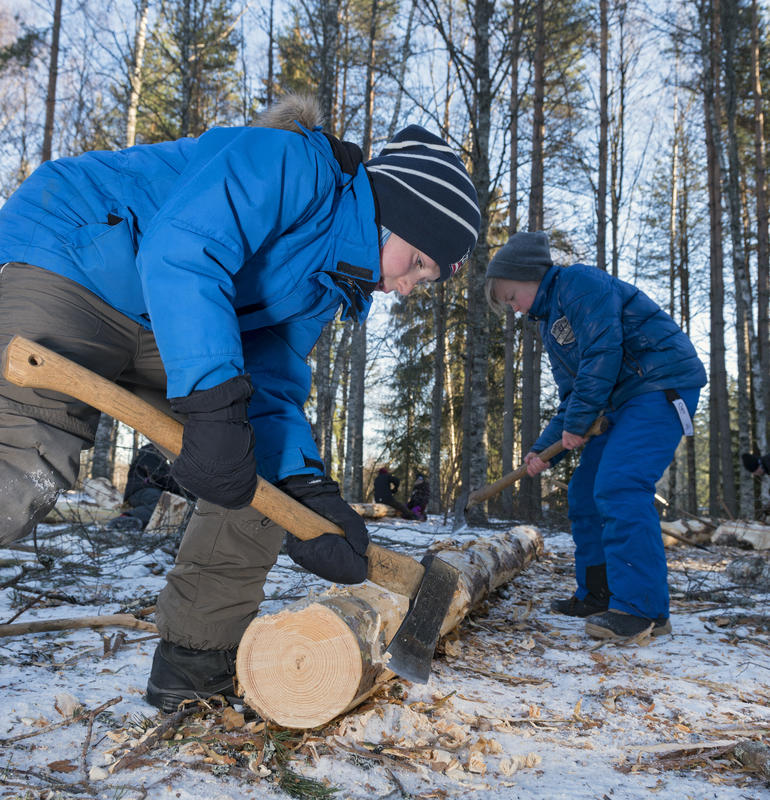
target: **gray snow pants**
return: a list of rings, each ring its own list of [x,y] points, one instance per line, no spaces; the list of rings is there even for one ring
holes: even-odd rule
[[[184,535],[175,564],[158,599],[156,618],[162,638],[186,647],[201,649],[223,649],[235,646],[264,598],[263,587],[267,574],[276,561],[285,531],[251,508],[232,511],[199,500]],[[172,413],[165,396],[166,376],[153,334],[116,310],[78,284],[52,272],[27,264],[9,263],[0,267],[0,352],[15,333],[23,335],[124,386],[167,413]],[[92,446],[100,413],[91,407],[57,392],[16,387],[0,376],[0,547],[29,534],[55,503],[58,492],[72,488],[77,478],[80,450]]]

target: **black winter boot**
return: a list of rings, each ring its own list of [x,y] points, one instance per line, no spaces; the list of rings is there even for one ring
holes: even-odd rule
[[[214,695],[222,695],[230,702],[238,701],[234,688],[236,647],[225,650],[201,650],[186,648],[163,640],[158,643],[154,656],[151,673],[147,686],[146,700],[165,713],[175,712],[180,702],[190,699],[206,699]]]
[[[606,573],[606,564],[587,566],[586,571],[586,586],[588,593],[584,599],[580,600],[575,596],[565,599],[558,599],[551,602],[550,607],[553,612],[581,618],[606,611],[609,606],[610,593]]]
[[[586,622],[585,630],[588,635],[596,639],[628,638],[640,634],[652,625],[650,633],[653,637],[669,634],[672,630],[669,618],[660,618],[655,620],[648,618],[632,615],[626,612],[613,609],[600,614],[592,615]]]
[[[571,598],[553,600],[550,605],[551,611],[562,614],[574,617],[586,617],[606,611],[608,607],[608,601],[603,602],[590,593],[582,600],[578,599],[574,594]]]
[[[610,596],[610,589],[608,583],[606,569],[606,563],[596,565],[588,566],[585,574],[586,587],[590,595],[594,597],[599,605],[603,605],[606,610],[608,607]]]

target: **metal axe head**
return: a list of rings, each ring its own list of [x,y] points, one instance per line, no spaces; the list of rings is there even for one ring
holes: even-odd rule
[[[428,555],[422,561],[426,573],[401,625],[386,650],[391,656],[387,667],[398,675],[416,683],[427,683],[430,674],[431,664],[443,621],[450,606],[459,578],[459,571],[453,566],[432,555]]]

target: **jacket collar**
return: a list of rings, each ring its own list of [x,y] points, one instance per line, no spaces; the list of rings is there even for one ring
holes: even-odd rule
[[[299,125],[309,142],[332,166],[337,176],[340,198],[332,229],[332,250],[331,257],[318,276],[322,284],[342,290],[347,300],[347,306],[343,314],[343,319],[355,314],[360,321],[366,317],[372,300],[371,294],[380,279],[380,262],[379,229],[375,196],[358,147],[325,134],[318,128],[311,131]]]
[[[547,315],[550,304],[549,296],[553,285],[560,273],[561,267],[554,265],[546,272],[541,281],[533,303],[528,314],[530,319],[537,320]]]

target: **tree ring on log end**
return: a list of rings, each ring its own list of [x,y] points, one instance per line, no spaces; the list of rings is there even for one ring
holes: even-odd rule
[[[237,678],[244,701],[266,719],[288,728],[311,728],[325,723],[345,709],[355,697],[362,677],[362,659],[360,647],[355,635],[344,621],[329,608],[318,603],[313,603],[297,611],[286,611],[273,616],[257,617],[250,624],[240,642],[236,660]]]

